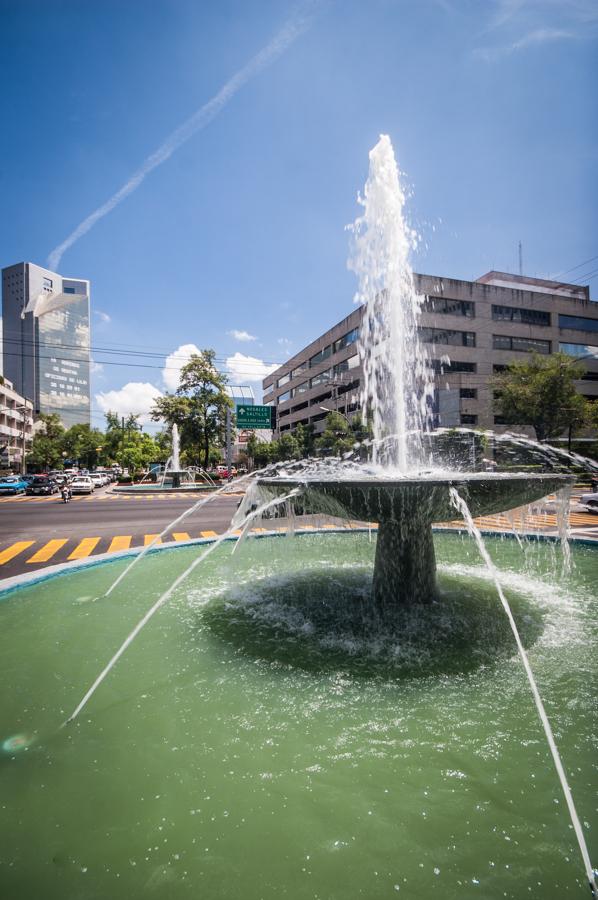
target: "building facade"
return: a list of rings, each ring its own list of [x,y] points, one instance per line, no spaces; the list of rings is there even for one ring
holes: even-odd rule
[[[435,380],[435,421],[438,426],[477,426],[500,431],[505,426],[493,409],[492,377],[513,361],[523,359],[532,352],[551,354],[561,351],[584,361],[586,373],[576,385],[581,394],[592,400],[598,399],[598,303],[591,302],[588,287],[519,276],[492,271],[473,282],[419,274],[414,276],[416,292],[424,297],[419,330]],[[364,309],[357,306],[353,312],[298,353],[263,380],[264,402],[277,408],[277,436],[296,427],[300,423],[313,426],[315,435],[323,431],[329,410],[337,410],[349,419],[360,411],[361,364],[357,353],[357,341]]]
[[[0,469],[18,472],[24,471],[24,460],[26,453],[30,451],[33,437],[33,402],[19,394],[8,379],[0,378]]]
[[[2,269],[3,361],[4,373],[19,393],[33,399],[34,415],[57,413],[65,426],[90,423],[90,284],[88,280],[67,278],[33,264],[24,262]]]

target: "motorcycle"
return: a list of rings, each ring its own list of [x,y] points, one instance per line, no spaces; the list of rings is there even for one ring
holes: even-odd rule
[[[61,490],[62,500],[64,503],[68,503],[72,496],[70,488],[68,485],[64,485]]]

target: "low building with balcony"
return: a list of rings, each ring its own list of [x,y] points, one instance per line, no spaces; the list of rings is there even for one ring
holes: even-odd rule
[[[11,382],[0,376],[0,469],[18,472],[24,471],[24,459],[26,454],[31,448],[33,436],[33,402],[25,398],[15,391]]]

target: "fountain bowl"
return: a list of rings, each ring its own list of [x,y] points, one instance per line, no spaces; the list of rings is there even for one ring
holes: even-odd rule
[[[559,474],[456,473],[444,476],[431,475],[408,476],[395,480],[370,477],[347,479],[288,478],[284,477],[258,479],[258,485],[265,494],[277,496],[297,487],[303,489],[302,501],[305,511],[338,515],[346,518],[379,523],[373,582],[373,601],[382,613],[399,604],[429,603],[437,599],[435,554],[432,533],[432,522],[455,518],[457,513],[451,499],[451,489],[455,489],[467,504],[472,516],[491,515],[539,500],[548,494],[574,484],[574,476]]]

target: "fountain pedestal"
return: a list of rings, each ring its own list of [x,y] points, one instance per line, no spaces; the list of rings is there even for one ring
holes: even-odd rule
[[[436,561],[430,520],[419,517],[410,521],[400,523],[389,521],[379,523],[373,576],[372,599],[377,607],[385,609],[397,603],[408,605],[415,603],[431,603],[436,597]]]
[[[445,477],[406,477],[397,481],[375,478],[332,480],[277,478],[260,478],[257,482],[265,494],[274,497],[295,488],[303,489],[302,504],[306,512],[321,513],[347,519],[379,523],[373,578],[373,601],[382,608],[395,604],[431,603],[436,597],[436,567],[431,523],[454,519],[459,515],[451,502],[450,489],[454,487],[467,504],[473,516],[490,515],[527,504],[573,484],[575,477],[568,475],[544,475],[471,473]]]

